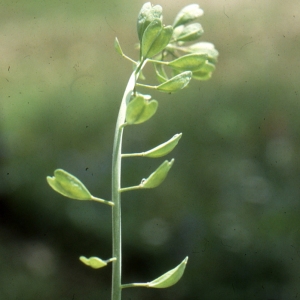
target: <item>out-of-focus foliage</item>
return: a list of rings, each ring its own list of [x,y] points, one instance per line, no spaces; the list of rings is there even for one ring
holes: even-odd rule
[[[181,283],[167,290],[128,289],[124,291],[124,297],[135,299],[200,299],[204,300],[267,299],[295,299],[299,293],[300,167],[299,155],[300,147],[300,100],[299,79],[300,15],[297,1],[213,1],[200,2],[205,13],[201,20],[204,30],[202,39],[212,41],[220,53],[218,65],[211,80],[204,82],[192,82],[190,87],[174,95],[153,95],[159,102],[157,113],[150,121],[137,127],[125,128],[124,152],[141,152],[151,148],[178,132],[183,133],[180,143],[166,159],[176,157],[176,161],[163,185],[154,190],[128,192],[123,196],[124,283],[135,281],[147,282],[171,267],[185,255],[189,255],[189,263]],[[124,52],[135,58],[140,54],[133,48],[138,39],[135,33],[137,14],[143,2],[101,1],[5,1],[1,2],[0,19],[1,44],[0,49],[1,140],[0,217],[0,299],[110,299],[110,266],[99,270],[87,269],[78,260],[79,255],[111,257],[111,221],[110,208],[99,204],[68,200],[50,190],[45,179],[56,168],[64,168],[84,181],[93,195],[110,199],[111,155],[114,127],[120,99],[132,67],[113,50],[114,37],[118,36]],[[123,186],[133,185],[157,167],[157,162],[147,158],[123,158]],[[188,1],[174,2],[157,2],[164,8],[166,25]]]

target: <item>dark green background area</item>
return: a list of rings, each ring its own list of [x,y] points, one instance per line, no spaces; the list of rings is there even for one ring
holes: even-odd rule
[[[176,300],[197,299],[206,300],[295,299],[299,296],[300,260],[300,89],[300,13],[298,1],[205,0],[198,4],[206,11],[200,21],[205,31],[201,41],[213,42],[220,53],[217,69],[211,80],[204,82],[194,81],[184,90],[172,95],[153,92],[152,96],[159,101],[158,112],[149,122],[125,128],[123,150],[128,153],[148,150],[182,132],[182,139],[167,159],[175,158],[175,162],[165,182],[156,189],[126,193],[123,197],[123,283],[150,281],[178,264],[188,254],[189,260],[184,276],[179,283],[168,289],[161,290],[137,288],[124,290],[123,299]],[[117,36],[125,53],[137,60],[136,17],[144,1],[1,1],[0,6],[0,95],[1,99],[0,150],[0,299],[8,300],[55,299],[63,300],[110,299],[111,266],[96,271],[80,264],[79,255],[96,256],[106,259],[111,257],[111,208],[102,204],[68,200],[52,191],[45,180],[57,168],[63,168],[81,179],[93,195],[109,200],[111,191],[111,156],[115,123],[121,98],[132,68],[131,63],[123,59],[114,51],[113,42]],[[165,159],[128,158],[123,160],[122,186],[136,185]],[[164,22],[170,25],[177,12],[189,1],[161,1],[164,11]],[[151,66],[145,72],[150,83],[155,83]]]

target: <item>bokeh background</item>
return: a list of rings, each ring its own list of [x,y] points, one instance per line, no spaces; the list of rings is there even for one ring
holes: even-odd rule
[[[217,70],[209,82],[193,81],[187,89],[171,95],[151,93],[160,102],[156,116],[142,125],[126,128],[124,139],[124,152],[145,151],[169,139],[176,133],[183,132],[183,137],[176,148],[167,158],[175,158],[175,163],[164,184],[153,190],[130,192],[123,195],[123,283],[150,281],[175,266],[188,254],[189,262],[184,276],[178,284],[169,289],[161,290],[136,288],[124,290],[123,299],[180,300],[190,299],[213,300],[258,299],[287,300],[300,298],[300,84],[300,7],[297,0],[273,1],[204,0],[199,3],[206,13],[200,20],[205,32],[201,40],[214,43],[220,54]],[[48,186],[44,178],[58,168],[62,168],[79,177],[94,195],[110,200],[111,155],[114,127],[121,97],[132,69],[131,63],[121,58],[113,49],[113,39],[117,36],[125,53],[136,59],[136,17],[144,1],[60,0],[0,0],[0,98],[1,109],[0,148],[0,300],[60,299],[110,299],[111,266],[98,270],[91,269],[78,262],[79,255],[96,256],[106,259],[111,256],[111,209],[105,205],[70,200],[55,193]],[[134,185],[153,171],[164,159],[129,158],[123,161],[123,186]],[[163,6],[165,23],[170,24],[179,10],[191,2],[163,0],[157,3]],[[151,82],[152,72],[150,67],[146,72]]]

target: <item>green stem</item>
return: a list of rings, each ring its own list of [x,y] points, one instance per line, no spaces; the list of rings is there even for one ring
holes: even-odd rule
[[[91,195],[91,200],[99,202],[105,204],[112,206],[114,206],[114,203],[112,201],[108,201],[103,199],[92,196]]]
[[[130,191],[140,189],[143,187],[140,185],[136,185],[138,186],[134,186],[123,188],[120,189],[120,192]]]
[[[122,289],[121,284],[122,260],[121,228],[121,198],[120,194],[121,182],[121,154],[122,142],[123,128],[125,123],[126,111],[127,105],[134,90],[138,73],[141,69],[142,65],[138,65],[135,71],[131,75],[124,93],[120,108],[116,125],[114,140],[113,150],[112,165],[112,202],[115,204],[112,208],[112,224],[113,254],[112,256],[117,259],[113,261],[112,274],[112,289],[111,300],[121,300],[121,293]]]
[[[123,288],[140,287],[148,287],[149,284],[147,283],[133,283],[129,284],[123,284],[122,287]]]

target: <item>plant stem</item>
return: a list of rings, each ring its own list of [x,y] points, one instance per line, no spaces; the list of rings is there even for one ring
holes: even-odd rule
[[[122,289],[121,284],[122,260],[121,225],[121,198],[120,194],[121,184],[121,155],[122,141],[123,129],[125,121],[127,104],[129,102],[135,87],[137,75],[137,71],[142,66],[138,66],[136,70],[131,75],[124,93],[119,112],[115,130],[114,143],[113,147],[112,168],[112,202],[115,204],[112,208],[112,221],[113,255],[111,255],[117,259],[113,261],[112,280],[112,289],[111,300],[121,300],[121,293]]]

